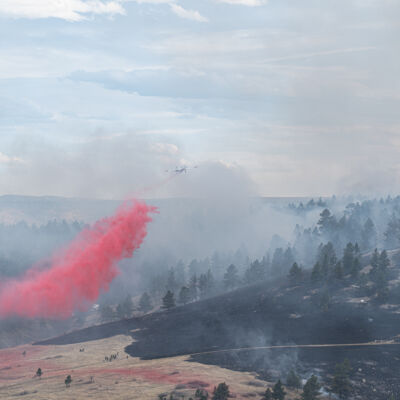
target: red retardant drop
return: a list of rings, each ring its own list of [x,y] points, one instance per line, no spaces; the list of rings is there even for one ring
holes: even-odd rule
[[[151,221],[150,213],[156,211],[155,207],[147,206],[144,202],[130,201],[124,203],[113,216],[98,221],[91,227],[84,230],[65,248],[55,253],[50,259],[50,267],[44,270],[37,267],[30,268],[21,279],[6,282],[0,289],[0,316],[16,315],[29,318],[40,317],[63,319],[70,317],[75,310],[85,311],[99,297],[100,293],[108,290],[111,282],[119,273],[117,265],[118,261],[131,257],[134,251],[139,248],[147,234],[147,223]]]

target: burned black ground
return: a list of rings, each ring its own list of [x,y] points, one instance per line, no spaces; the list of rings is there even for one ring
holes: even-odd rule
[[[328,308],[323,308],[318,304],[321,293],[310,285],[290,286],[282,281],[251,286],[219,296],[162,312],[92,327],[39,343],[44,344],[66,344],[98,339],[120,334],[130,334],[135,340],[125,351],[132,356],[150,359],[205,352],[220,349],[235,349],[240,347],[263,346],[290,344],[332,344],[369,342],[376,340],[391,340],[400,334],[400,315],[396,310],[374,304],[360,304],[349,302],[345,295],[336,296]],[[238,351],[192,355],[191,360],[222,366],[233,369],[257,372],[261,378],[275,379],[279,377],[284,379],[289,369],[294,368],[305,378],[314,372],[320,376],[326,387],[336,364],[348,357],[353,368],[354,396],[361,399],[387,399],[390,394],[400,395],[400,382],[397,372],[400,368],[400,345],[394,344],[390,346],[367,347],[287,349]],[[333,293],[340,293],[342,287],[329,288]]]

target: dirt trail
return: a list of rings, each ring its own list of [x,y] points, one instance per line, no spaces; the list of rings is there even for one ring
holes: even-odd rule
[[[284,349],[292,349],[315,348],[321,348],[344,347],[364,347],[379,346],[400,345],[400,342],[396,342],[393,340],[389,340],[387,341],[377,341],[361,343],[332,344],[314,344],[292,345],[284,345],[266,346],[250,347],[246,347],[226,349],[216,350],[201,352],[194,353],[188,354],[191,356],[215,354],[227,352],[250,351],[261,350]]]

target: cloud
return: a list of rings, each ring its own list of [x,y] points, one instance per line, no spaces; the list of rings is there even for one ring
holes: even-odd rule
[[[216,0],[217,2],[231,4],[235,5],[239,5],[252,6],[250,7],[256,6],[260,6],[267,3],[267,0]]]
[[[175,4],[175,0],[74,0],[66,0],[62,1],[56,0],[38,0],[33,3],[31,0],[2,0],[0,3],[0,15],[17,18],[27,18],[31,19],[50,18],[58,18],[73,22],[87,19],[91,15],[98,15],[102,14],[107,15],[123,15],[126,13],[122,3],[134,2],[140,4],[166,4],[170,5],[172,12],[182,18],[192,20],[199,22],[208,22],[208,19],[195,10],[188,10],[179,5]],[[250,2],[255,1],[259,0],[250,0]]]
[[[192,10],[187,10],[180,6],[176,4],[170,4],[170,6],[173,12],[178,16],[185,19],[193,20],[199,22],[208,22],[208,19],[200,14],[198,11]]]
[[[109,15],[124,14],[125,12],[119,1],[114,1],[92,0],[88,1],[82,0],[66,0],[62,1],[56,0],[35,0],[34,2],[30,0],[2,0],[0,3],[0,14],[17,18],[28,18],[32,19],[45,18],[50,18],[50,17],[62,19],[69,21],[79,21],[87,18],[88,15],[95,14],[104,14]]]

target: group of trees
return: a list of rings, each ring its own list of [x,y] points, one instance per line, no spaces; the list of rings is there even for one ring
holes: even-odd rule
[[[325,208],[327,205],[327,201],[322,200],[322,197],[317,200],[311,199],[305,204],[304,205],[302,201],[298,204],[293,203],[289,203],[288,208],[290,210],[294,212],[299,215],[302,215],[310,211],[317,209]]]
[[[301,400],[317,400],[320,395],[320,391],[321,387],[316,376],[312,375],[306,382],[303,388],[301,395]],[[284,400],[287,394],[281,381],[279,379],[272,389],[268,388],[263,396],[262,400]],[[292,370],[291,373],[290,381],[288,376],[288,382],[287,386],[290,387],[289,384],[290,383],[292,389],[299,389],[302,387],[300,379]]]
[[[342,363],[336,365],[331,383],[327,390],[336,395],[341,399],[348,399],[352,392],[352,386],[350,378],[352,370],[349,360],[345,359]],[[293,390],[303,389],[300,395],[301,400],[318,400],[321,394],[321,385],[315,375],[312,375],[303,386],[300,377],[296,374],[294,370],[291,370],[288,375],[286,381],[286,386]],[[262,400],[284,400],[286,397],[286,392],[281,380],[278,380],[272,389],[268,388],[264,394]]]
[[[117,306],[115,307],[109,304],[103,305],[100,308],[100,317],[103,322],[110,321],[118,319],[131,318],[134,311],[138,311],[144,313],[150,312],[153,308],[152,300],[146,291],[141,296],[137,306],[134,305],[131,296],[126,296],[125,300],[117,304]]]
[[[72,382],[72,378],[71,375],[68,375],[65,380],[64,382],[67,388],[68,387],[69,387]],[[36,372],[35,376],[39,378],[41,378],[43,374],[42,369],[39,367]]]
[[[332,243],[328,242],[326,245],[321,244],[318,249],[317,261],[314,266],[311,273],[311,279],[313,282],[326,281],[332,278],[339,280],[341,280],[346,276],[350,275],[351,277],[356,278],[361,270],[360,251],[358,244],[356,243],[353,245],[350,241],[343,250],[343,256],[340,260],[336,257],[336,253]]]
[[[317,222],[314,226],[304,228],[296,226],[295,233],[296,237],[295,246],[299,253],[305,257],[311,248],[316,248],[320,242],[332,242],[336,250],[343,248],[347,242],[359,243],[361,251],[370,251],[377,247],[391,249],[400,247],[400,195],[392,199],[389,195],[386,199],[372,200],[367,200],[359,202],[351,202],[344,206],[337,201],[332,199],[326,202]],[[306,207],[300,203],[297,207],[293,204],[289,207],[300,215],[305,210],[315,209],[324,203],[310,200]],[[307,262],[307,259],[302,259],[301,262]],[[332,213],[332,209],[337,210]]]
[[[156,307],[169,309],[177,305],[183,305],[247,285],[281,277],[289,277],[290,281],[297,284],[309,279],[316,285],[351,280],[363,284],[367,279],[373,281],[376,298],[382,301],[388,296],[388,280],[387,267],[373,266],[371,273],[367,276],[360,276],[362,255],[376,247],[380,237],[393,244],[396,240],[400,241],[400,198],[347,204],[342,215],[335,215],[327,208],[323,209],[314,227],[302,230],[296,226],[296,246],[276,247],[273,251],[258,259],[251,261],[245,250],[239,249],[233,256],[215,252],[211,257],[200,260],[194,259],[186,265],[181,261],[167,270],[157,272],[149,278],[146,291],[135,308],[129,299],[121,303],[116,307],[102,307],[103,320],[130,317],[134,309],[145,313]],[[316,209],[331,204],[335,204],[334,200],[328,202],[310,200],[304,208]],[[380,218],[387,222],[375,224],[374,219]],[[384,251],[378,255],[383,257],[388,254]],[[282,244],[276,237],[274,242]],[[306,268],[313,265],[309,272]]]

